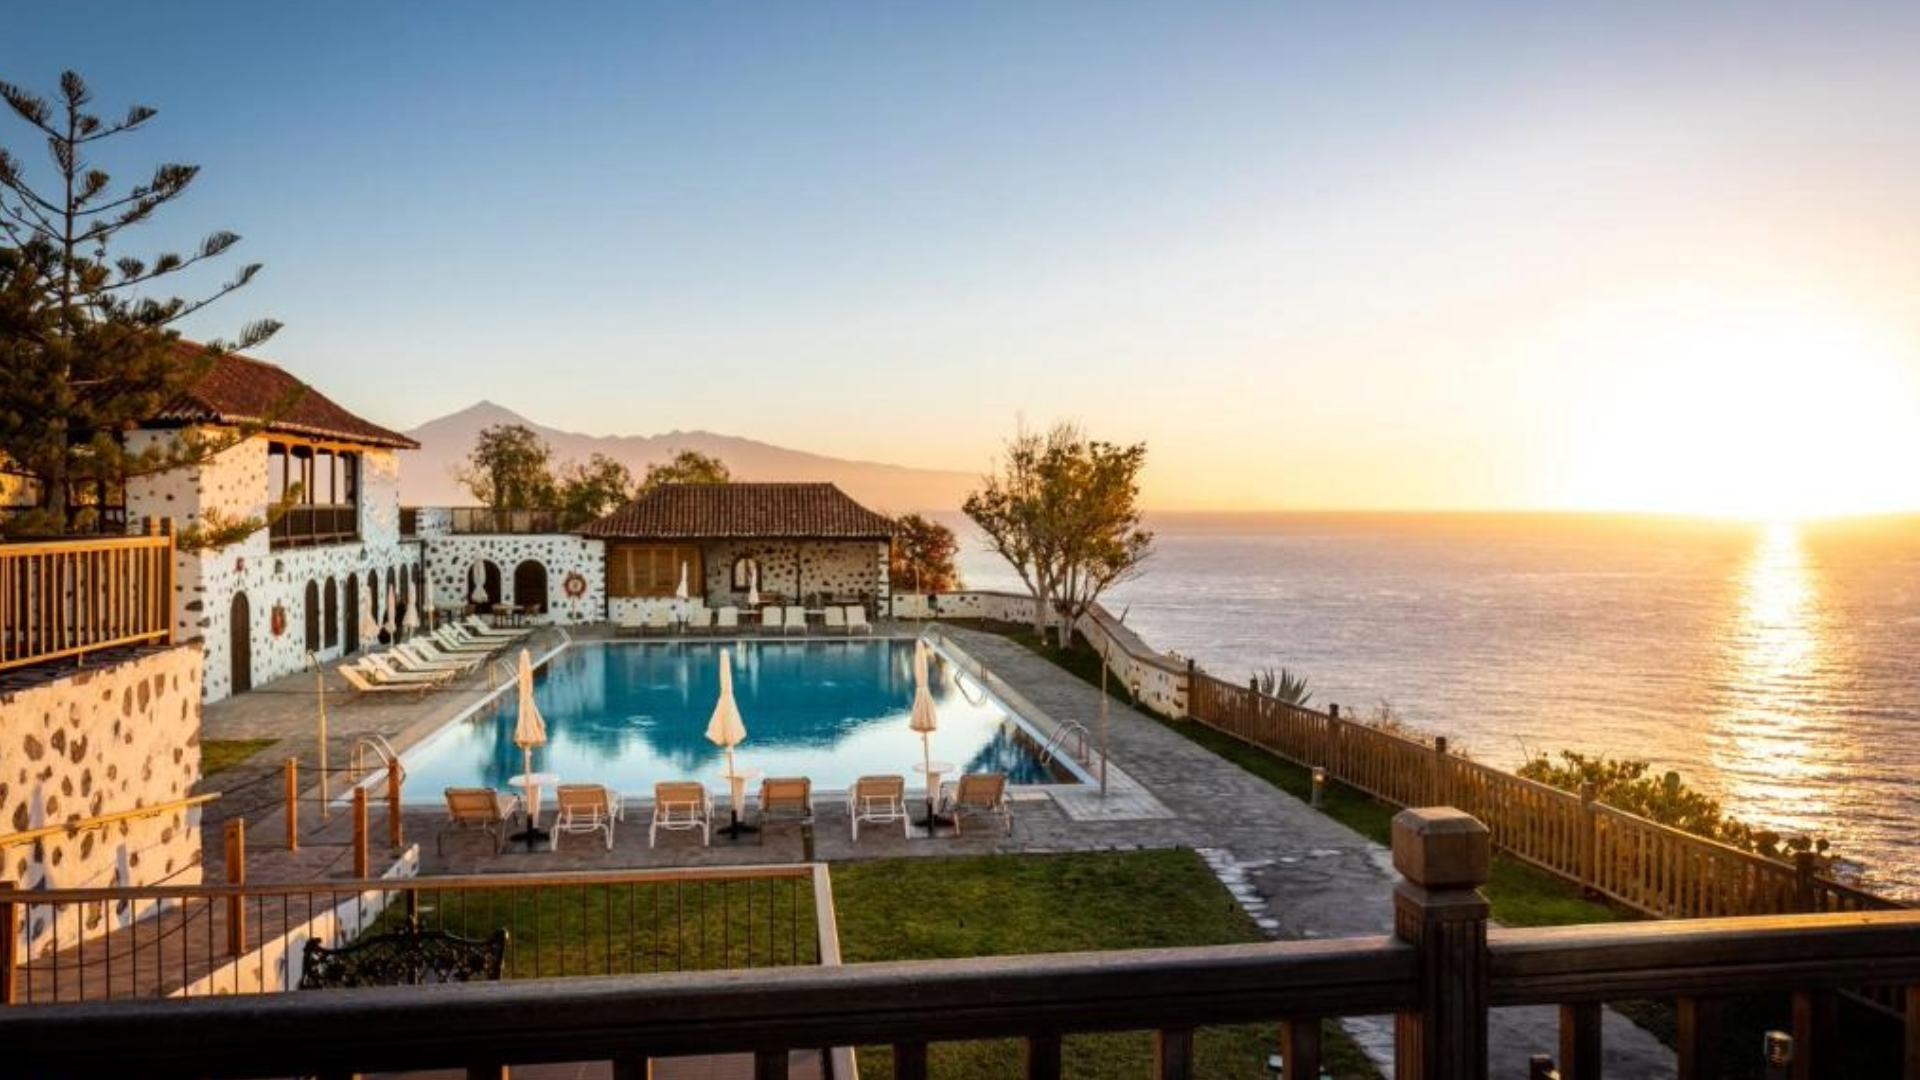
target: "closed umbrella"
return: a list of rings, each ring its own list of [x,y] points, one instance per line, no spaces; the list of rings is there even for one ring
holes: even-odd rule
[[[541,794],[533,767],[533,749],[547,743],[546,726],[534,699],[533,674],[530,652],[524,648],[520,651],[518,665],[518,714],[513,740],[523,750],[523,772],[521,780],[527,796],[527,828],[523,836],[530,851],[535,841],[546,839],[547,835],[539,830],[537,825]]]
[[[749,563],[749,579],[747,599],[747,603],[750,608],[757,608],[760,603],[760,596],[758,588],[758,572],[757,563]]]
[[[936,822],[936,805],[938,793],[938,775],[933,769],[930,750],[930,736],[937,728],[937,714],[930,688],[928,648],[923,640],[915,640],[914,669],[915,692],[909,722],[910,729],[920,734],[923,746],[923,772],[927,778],[928,829]]]
[[[485,586],[485,575],[484,562],[476,561],[469,569],[469,578],[473,585],[468,599],[475,605],[486,605],[491,601]]]
[[[420,628],[419,609],[425,601],[417,590],[412,602],[407,605],[400,624],[405,633],[410,637],[416,633]]]
[[[719,697],[706,732],[706,739],[724,748],[726,755],[726,776],[730,785],[730,824],[726,831],[730,838],[737,838],[740,833],[753,830],[740,824],[739,809],[744,797],[745,776],[738,773],[735,764],[734,748],[745,740],[747,733],[733,694],[730,650],[722,649],[719,655]]]
[[[377,642],[380,624],[374,613],[374,589],[369,589],[365,592],[363,609],[360,613],[360,637],[364,648],[369,649]]]
[[[690,595],[689,582],[689,564],[684,560],[680,567],[680,574],[675,594],[676,598],[681,601],[687,601]]]
[[[436,608],[431,574],[423,574],[420,579],[417,600],[417,605],[426,611],[430,628],[436,616]]]
[[[382,625],[381,629],[388,642],[397,641],[397,631],[398,627],[396,622],[397,590],[394,584],[389,584],[386,596],[386,602]]]

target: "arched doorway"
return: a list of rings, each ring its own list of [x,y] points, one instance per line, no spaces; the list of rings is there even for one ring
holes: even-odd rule
[[[325,581],[324,592],[323,631],[325,648],[330,649],[337,647],[340,641],[339,618],[338,587],[334,578],[330,577]]]
[[[322,648],[321,625],[321,609],[320,590],[318,582],[310,579],[305,588],[303,607],[303,618],[305,633],[305,647],[308,652],[317,653]]]
[[[514,603],[524,612],[532,614],[543,613],[550,609],[551,603],[548,593],[549,582],[547,570],[543,563],[532,559],[521,562],[515,569],[513,575]]]
[[[359,613],[360,609],[359,592],[359,579],[350,573],[345,579],[345,592],[343,608],[341,613],[345,644],[345,652],[351,653],[359,650]]]
[[[251,690],[251,635],[250,604],[244,591],[234,594],[229,613],[230,631],[230,684],[232,693],[237,694]]]

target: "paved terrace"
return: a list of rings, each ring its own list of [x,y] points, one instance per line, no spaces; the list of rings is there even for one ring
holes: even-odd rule
[[[817,794],[813,856],[831,863],[861,859],[1187,847],[1198,851],[1269,936],[1277,940],[1389,934],[1394,876],[1386,850],[1142,715],[1115,703],[1111,715],[1113,780],[1106,805],[1094,791],[1031,790],[1016,795],[1014,833],[1005,837],[987,823],[931,839],[877,826],[866,828],[857,844],[849,838],[844,803],[832,793]],[[308,833],[298,857],[283,850],[281,764],[290,753],[311,767],[316,743],[314,675],[307,672],[207,709],[205,739],[273,738],[278,742],[244,765],[208,779],[202,789],[228,792],[207,819],[208,880],[220,880],[220,819],[243,813],[249,821],[249,877],[256,881],[344,877],[349,858],[341,812],[323,832]],[[696,833],[663,834],[657,849],[647,847],[647,809],[631,807],[611,852],[595,836],[565,837],[559,850],[493,852],[491,839],[477,833],[448,834],[441,854],[435,843],[443,815],[423,809],[406,812],[407,840],[420,844],[423,873],[479,873],[792,862],[806,856],[800,825],[783,822],[761,837],[700,847]],[[385,735],[402,751],[447,722],[488,691],[485,677],[474,675],[448,691],[355,698],[336,675],[326,674],[331,761],[344,766],[354,740],[366,732]],[[1043,729],[1056,719],[1095,725],[1100,706],[1098,691],[1004,637],[950,626],[950,638],[1033,708]],[[1494,1077],[1525,1077],[1528,1054],[1556,1050],[1557,1010],[1542,1007],[1495,1011],[1491,1036]],[[1619,1015],[1606,1013],[1606,1068],[1609,1075],[1661,1078],[1676,1075],[1672,1052]],[[1366,1017],[1345,1022],[1378,1061],[1392,1060],[1391,1020]],[[536,655],[561,643],[557,633],[544,631],[529,641]],[[384,809],[376,804],[373,815],[376,844],[385,838]],[[911,634],[913,624],[881,625],[879,633]]]

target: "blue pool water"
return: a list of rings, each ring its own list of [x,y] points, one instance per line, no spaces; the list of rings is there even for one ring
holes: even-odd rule
[[[608,643],[576,645],[557,655],[537,676],[535,695],[550,741],[535,751],[535,771],[556,773],[563,781],[608,783],[621,792],[646,795],[660,779],[701,779],[719,796],[725,753],[704,737],[718,695],[718,642],[652,644]],[[863,774],[902,774],[912,787],[920,787],[921,738],[907,726],[913,691],[911,641],[731,642],[735,694],[748,734],[736,753],[738,767],[772,776],[809,776],[818,791],[844,790]],[[1006,771],[1014,783],[1057,782],[1037,760],[1033,738],[969,678],[964,692],[956,686],[953,666],[936,653],[929,671],[940,724],[931,737],[932,757],[972,771]],[[408,785],[415,798],[434,797],[448,785],[507,788],[507,778],[522,772],[522,755],[511,739],[519,707],[512,689],[407,755]]]

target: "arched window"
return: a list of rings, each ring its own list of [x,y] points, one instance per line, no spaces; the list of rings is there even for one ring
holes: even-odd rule
[[[731,590],[742,593],[748,589],[757,565],[756,560],[749,556],[741,556],[733,562],[731,570]]]
[[[307,651],[317,653],[322,649],[321,626],[321,596],[318,582],[310,579],[306,585],[304,596],[303,613],[305,632],[305,647]]]
[[[322,617],[324,644],[325,648],[330,649],[337,647],[340,641],[340,631],[338,589],[335,579],[330,576],[324,583],[324,609]]]

